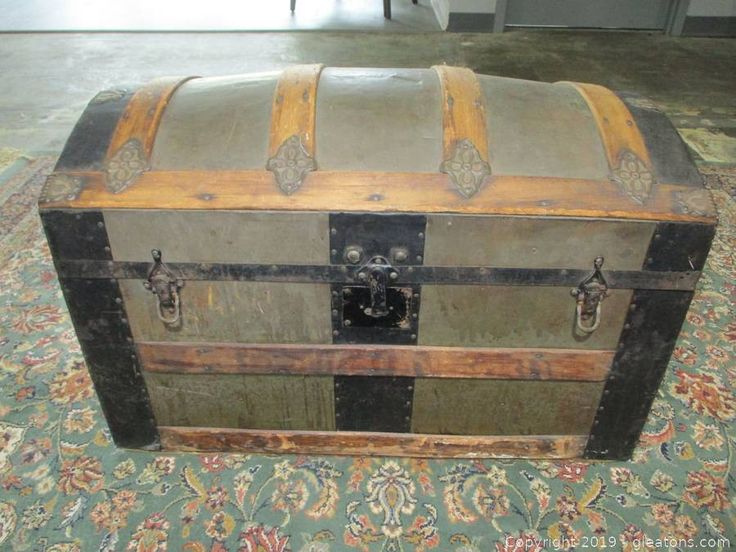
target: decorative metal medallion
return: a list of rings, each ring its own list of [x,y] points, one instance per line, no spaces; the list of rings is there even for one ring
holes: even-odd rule
[[[127,92],[126,90],[122,89],[110,89],[99,92],[90,102],[90,104],[100,104],[112,101],[117,101],[123,98]]]
[[[269,159],[267,163],[267,170],[273,172],[277,183],[282,192],[288,195],[293,193],[300,188],[305,177],[308,172],[316,170],[317,167],[316,162],[307,152],[299,135],[293,135],[282,143],[275,156]]]
[[[611,177],[632,200],[641,205],[643,205],[650,196],[652,192],[655,181],[653,174],[649,168],[636,154],[629,150],[623,150],[619,157],[617,167],[613,169]]]
[[[136,139],[131,139],[118,149],[116,153],[107,161],[105,170],[106,176],[106,186],[112,193],[116,194],[121,192],[128,188],[139,176],[149,168],[149,164],[140,141]]]
[[[456,141],[454,152],[451,157],[445,160],[440,167],[440,171],[449,175],[457,190],[466,198],[470,198],[478,192],[486,179],[491,173],[491,166],[481,158],[479,151],[471,141],[467,139]]]
[[[685,191],[675,193],[675,201],[680,211],[684,214],[699,216],[707,216],[714,215],[715,211],[710,193],[707,189],[702,188]]]
[[[43,186],[39,199],[39,203],[51,203],[63,201],[69,201],[77,199],[85,185],[85,181],[83,177],[64,174],[53,174],[48,176]]]

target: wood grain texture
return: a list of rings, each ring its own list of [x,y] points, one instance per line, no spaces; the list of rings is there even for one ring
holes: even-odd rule
[[[588,436],[577,435],[545,436],[462,436],[360,432],[322,432],[300,431],[279,432],[236,429],[192,428],[160,425],[159,430],[163,449],[174,451],[235,451],[256,453],[308,454],[450,458],[576,458],[582,454]]]
[[[442,95],[443,159],[447,159],[453,156],[457,142],[464,140],[469,140],[474,144],[483,160],[489,163],[488,140],[486,122],[485,98],[483,94],[478,80],[474,72],[467,68],[439,65],[433,67],[439,77]]]
[[[148,160],[150,157],[158,127],[165,108],[171,97],[179,86],[195,77],[163,77],[152,81],[138,89],[130,100],[117,125],[110,142],[107,153],[107,158],[111,157],[125,144],[130,140],[135,139],[139,141]]]
[[[445,174],[423,173],[337,172],[322,171],[310,173],[298,194],[287,196],[273,186],[273,173],[265,171],[153,171],[142,174],[134,185],[121,194],[114,194],[105,188],[102,173],[75,171],[62,173],[86,177],[88,183],[77,199],[45,203],[43,209],[86,209],[93,208],[132,209],[279,210],[291,211],[400,212],[584,217],[716,223],[716,216],[704,216],[682,212],[677,203],[677,194],[693,190],[687,186],[660,183],[654,189],[645,207],[632,202],[615,183],[607,181],[542,177],[492,176],[470,202],[459,196]]]
[[[614,351],[582,351],[562,349],[505,349],[434,347],[358,345],[313,345],[269,344],[140,342],[137,349],[147,372],[203,374],[217,373],[240,374],[358,375],[463,378],[596,381],[604,380],[609,371]]]
[[[615,167],[619,162],[620,155],[627,150],[637,155],[651,170],[652,166],[650,156],[642,135],[638,128],[634,118],[622,100],[614,93],[608,89],[599,85],[579,83],[569,83],[582,95],[591,110],[598,126],[610,167]]]
[[[316,97],[319,78],[323,65],[319,64],[297,65],[286,68],[281,75],[274,94],[269,142],[269,157],[274,156],[284,141],[295,135],[299,136],[306,151],[311,157],[315,157],[315,135]]]

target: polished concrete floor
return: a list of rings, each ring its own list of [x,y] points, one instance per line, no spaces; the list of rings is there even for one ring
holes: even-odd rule
[[[98,91],[110,86],[141,82],[162,75],[216,75],[272,69],[295,63],[318,62],[341,66],[426,67],[440,63],[466,65],[481,73],[544,81],[570,80],[599,83],[617,89],[637,92],[651,98],[670,116],[700,161],[736,164],[736,39],[684,39],[646,33],[522,31],[500,34],[421,33],[417,34],[311,32],[307,33],[123,34],[0,34],[0,147],[12,147],[28,151],[59,151],[86,102]]]
[[[392,20],[384,19],[382,0],[297,0],[295,12],[291,13],[288,0],[176,0],[3,0],[0,21],[0,31],[218,31],[328,30],[409,32],[432,31],[441,29],[428,0],[420,0],[416,6],[409,0],[392,0]]]

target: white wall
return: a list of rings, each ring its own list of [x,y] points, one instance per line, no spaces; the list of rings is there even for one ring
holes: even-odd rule
[[[455,13],[495,13],[496,4],[496,0],[431,0],[431,4],[437,19],[442,29],[446,29],[448,24],[450,12]]]
[[[697,17],[706,16],[716,17],[731,16],[736,16],[736,0],[690,0],[690,4],[687,12],[687,16],[693,16]]]

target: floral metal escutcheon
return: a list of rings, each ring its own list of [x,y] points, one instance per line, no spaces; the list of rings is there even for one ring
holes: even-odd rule
[[[478,192],[486,179],[491,173],[491,166],[481,158],[479,151],[469,139],[464,139],[456,142],[452,156],[444,161],[440,167],[440,171],[449,175],[457,190],[466,198],[470,198]]]
[[[316,170],[317,166],[315,161],[306,150],[299,135],[293,135],[282,143],[275,156],[269,159],[267,163],[267,170],[273,172],[277,183],[282,192],[288,195],[293,193],[300,188],[307,173],[311,171]]]

